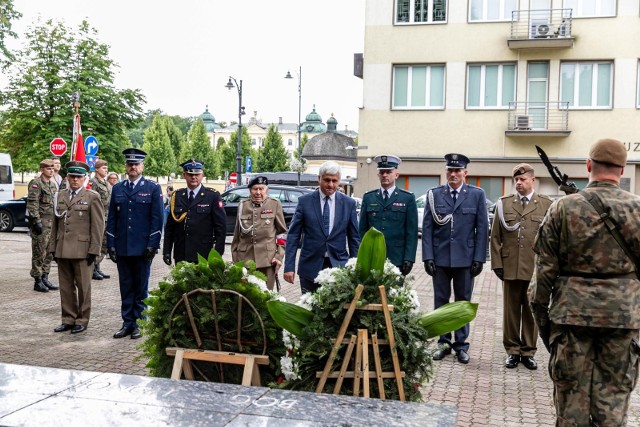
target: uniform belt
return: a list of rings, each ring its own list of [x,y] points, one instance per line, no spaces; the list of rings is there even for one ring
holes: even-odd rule
[[[635,272],[614,274],[598,273],[574,272],[561,272],[559,276],[576,277],[598,279],[638,279],[638,277]]]

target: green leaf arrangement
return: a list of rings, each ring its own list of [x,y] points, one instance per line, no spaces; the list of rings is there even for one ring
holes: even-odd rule
[[[431,312],[422,315],[418,320],[418,324],[426,330],[428,338],[433,338],[458,329],[475,319],[477,311],[478,304],[465,301],[458,301],[446,304]]]
[[[138,346],[142,351],[141,358],[146,358],[150,376],[170,377],[174,358],[166,355],[165,349],[169,347],[198,348],[184,304],[174,311],[176,304],[182,300],[182,295],[197,289],[224,289],[236,291],[248,299],[258,312],[266,331],[267,351],[271,364],[260,368],[263,383],[275,382],[280,374],[280,359],[286,350],[282,340],[282,331],[269,314],[267,304],[280,296],[276,293],[269,292],[264,284],[265,276],[255,270],[255,263],[249,263],[246,267],[241,263],[225,262],[216,251],[212,249],[207,258],[200,256],[197,263],[180,262],[170,272],[169,276],[159,283],[158,288],[151,291],[147,300],[146,318],[140,322],[145,340]],[[202,342],[202,349],[218,350],[215,329],[216,319],[221,331],[229,331],[222,335],[222,351],[261,354],[264,345],[262,330],[253,310],[243,309],[241,321],[242,349],[238,348],[235,334],[239,324],[237,314],[238,299],[227,294],[217,294],[217,316],[213,309],[211,295],[202,294],[191,299],[191,307]],[[204,362],[197,362],[195,371],[196,379],[233,383],[241,383],[242,367],[222,365]]]

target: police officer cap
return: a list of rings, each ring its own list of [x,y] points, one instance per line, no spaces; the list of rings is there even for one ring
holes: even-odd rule
[[[86,163],[78,161],[71,161],[66,163],[65,167],[67,171],[67,175],[74,176],[86,176],[90,169]]]
[[[625,167],[627,158],[627,151],[623,143],[614,139],[601,139],[592,146],[589,153],[589,157],[596,162],[609,164],[614,166]]]
[[[454,153],[450,153],[444,156],[446,162],[446,168],[455,169],[466,169],[468,163],[470,163],[469,158],[461,154]]]
[[[512,171],[512,175],[515,179],[515,177],[529,172],[533,173],[534,171],[533,167],[530,165],[525,163],[521,163],[514,167]]]
[[[122,153],[125,157],[126,163],[133,164],[137,164],[143,162],[147,154],[146,152],[140,149],[134,147],[123,150]]]
[[[263,185],[268,186],[268,181],[267,177],[263,176],[256,176],[249,182],[248,187],[250,188],[254,186],[255,185]]]
[[[39,167],[42,168],[54,167],[54,163],[52,159],[45,159],[40,162]]]
[[[108,165],[107,161],[102,159],[98,159],[95,163],[94,168],[97,169],[103,166],[107,166]]]
[[[374,156],[374,160],[377,164],[377,170],[397,169],[397,168],[401,162],[400,158],[394,155],[379,155],[375,157]]]
[[[203,173],[203,162],[199,160],[193,158],[179,165],[183,168],[184,173],[185,172],[191,174],[199,174]]]

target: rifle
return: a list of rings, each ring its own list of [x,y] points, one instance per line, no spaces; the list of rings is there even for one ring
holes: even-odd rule
[[[548,157],[542,148],[536,145],[537,152],[542,161],[547,168],[552,178],[556,183],[559,186],[560,190],[565,192],[565,194],[571,194],[579,192],[579,190],[574,182],[569,182],[566,174],[561,173],[558,167],[552,165]]]

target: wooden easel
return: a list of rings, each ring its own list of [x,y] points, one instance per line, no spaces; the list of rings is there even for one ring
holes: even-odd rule
[[[173,316],[177,308],[181,305],[185,307],[198,348],[190,349],[175,347],[169,347],[165,350],[167,355],[175,357],[171,379],[181,379],[183,372],[185,379],[194,380],[193,367],[191,361],[202,361],[223,364],[245,365],[241,385],[248,385],[261,386],[261,380],[259,370],[259,365],[269,365],[269,358],[266,354],[266,332],[261,318],[252,303],[242,295],[234,291],[222,289],[210,290],[197,289],[183,295],[182,300],[175,305],[169,317],[169,329],[171,329]],[[189,299],[192,294],[210,294],[215,318],[215,332],[218,351],[202,349],[203,343],[194,318]],[[236,318],[238,323],[234,342],[237,346],[240,352],[234,352],[222,351],[222,334],[218,320],[218,306],[216,296],[219,294],[230,294],[238,298]],[[258,320],[261,327],[263,339],[263,349],[261,355],[241,353],[243,347],[241,337],[243,304],[247,304],[255,314],[254,318]]]
[[[332,394],[339,394],[344,378],[353,379],[353,396],[359,396],[361,382],[363,397],[370,397],[369,386],[370,377],[375,377],[377,381],[380,399],[385,399],[383,380],[395,378],[397,384],[400,401],[405,401],[403,382],[405,374],[400,368],[393,329],[391,324],[390,311],[393,311],[393,306],[387,304],[386,291],[383,285],[378,287],[381,299],[381,304],[368,304],[357,308],[357,303],[360,299],[364,286],[358,285],[352,302],[344,305],[347,312],[334,343],[330,355],[322,372],[317,372],[316,377],[320,379],[315,393],[321,393],[328,378],[337,378]],[[378,339],[377,334],[372,334],[369,340],[369,330],[359,328],[357,334],[345,339],[345,335],[355,310],[383,311],[387,333],[387,339]],[[389,345],[392,359],[393,371],[382,372],[379,350],[379,345]],[[343,344],[347,345],[346,353],[339,371],[331,371],[335,359],[340,348]],[[373,351],[375,371],[369,371],[369,347],[370,343]],[[354,347],[356,348],[356,352],[353,371],[346,371],[351,360]]]

